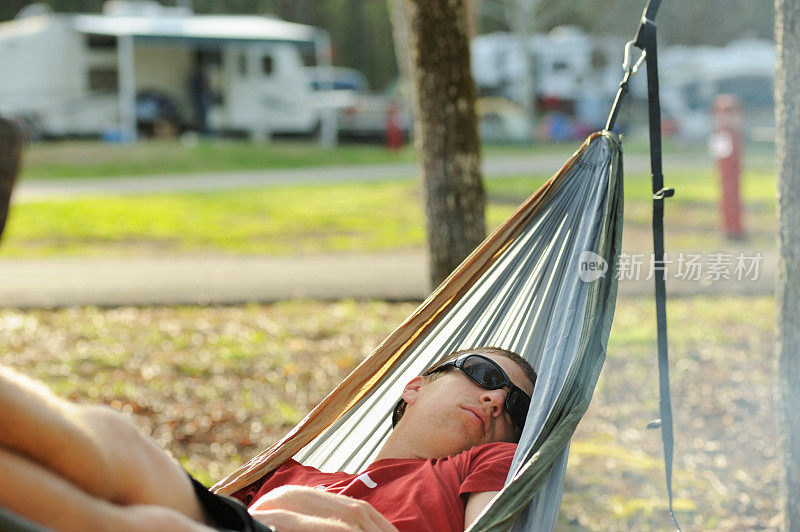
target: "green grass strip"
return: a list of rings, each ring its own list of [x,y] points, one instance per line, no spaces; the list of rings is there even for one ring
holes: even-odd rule
[[[418,182],[412,178],[382,183],[344,183],[286,186],[224,191],[88,197],[20,203],[13,208],[0,256],[10,257],[87,256],[134,256],[164,254],[283,254],[345,252],[375,252],[424,247],[423,201]],[[719,245],[718,183],[711,169],[670,176],[666,181],[678,191],[667,205],[668,244],[674,248],[709,249]],[[745,174],[742,189],[746,204],[745,225],[759,243],[773,242],[775,178],[769,171],[752,171]],[[488,198],[487,227],[496,227],[520,202],[544,182],[546,175],[486,179]],[[648,249],[651,208],[649,178],[632,175],[626,179],[626,238],[633,238],[633,249]]]

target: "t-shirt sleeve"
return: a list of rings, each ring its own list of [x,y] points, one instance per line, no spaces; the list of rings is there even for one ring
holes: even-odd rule
[[[245,507],[249,508],[255,501],[259,492],[265,483],[269,481],[277,471],[277,469],[266,474],[249,485],[244,487],[233,493],[230,496],[240,501]],[[285,463],[294,463],[294,460],[290,460]],[[279,470],[283,465],[278,468]]]
[[[466,452],[466,476],[461,484],[459,495],[479,492],[492,491],[499,491],[504,485],[517,445],[513,443],[495,442],[474,447]]]

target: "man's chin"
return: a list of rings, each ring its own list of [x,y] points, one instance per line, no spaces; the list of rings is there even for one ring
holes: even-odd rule
[[[482,431],[468,430],[462,427],[462,429],[468,437],[459,445],[458,450],[455,454],[471,449],[471,448],[488,442],[489,441],[486,436]]]
[[[455,456],[485,442],[478,440],[470,438],[469,440],[457,442],[452,442],[452,444],[448,446],[448,449],[443,449],[441,456]]]

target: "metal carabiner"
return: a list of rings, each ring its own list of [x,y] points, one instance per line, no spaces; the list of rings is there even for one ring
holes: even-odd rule
[[[644,61],[646,56],[646,51],[642,50],[640,56],[634,64],[631,63],[631,49],[634,45],[634,40],[631,40],[626,43],[624,51],[624,58],[622,66],[623,70],[631,76],[635,75]]]

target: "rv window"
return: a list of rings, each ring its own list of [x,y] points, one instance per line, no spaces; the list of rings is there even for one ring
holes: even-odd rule
[[[262,67],[263,73],[267,75],[271,75],[273,71],[273,60],[272,56],[264,56],[262,59]]]
[[[248,60],[247,54],[241,53],[238,58],[239,72],[240,76],[246,76],[248,72],[248,64],[247,58]]]
[[[118,73],[116,68],[110,67],[96,67],[89,70],[89,89],[92,91],[114,91],[118,90]]]
[[[112,50],[116,49],[117,43],[117,39],[113,36],[93,34],[86,34],[86,43],[88,48],[94,50]]]
[[[200,61],[205,65],[222,65],[222,55],[220,50],[214,49],[212,50],[200,50],[199,54],[200,56]]]

